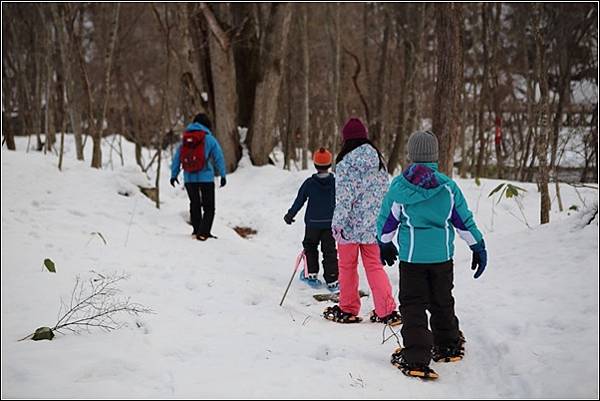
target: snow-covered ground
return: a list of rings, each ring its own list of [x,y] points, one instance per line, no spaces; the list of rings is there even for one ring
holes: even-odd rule
[[[315,291],[294,280],[283,307],[279,306],[303,238],[302,215],[291,228],[282,219],[309,171],[288,172],[274,166],[252,167],[246,159],[218,193],[214,233],[220,239],[201,242],[190,239],[191,228],[186,222],[188,203],[185,189],[169,187],[169,171],[164,165],[161,176],[161,209],[135,190],[134,184],[147,180],[135,165],[132,146],[124,141],[125,168],[114,153],[112,163],[99,172],[74,159],[69,135],[63,171],[58,173],[56,156],[24,151],[26,145],[20,137],[17,152],[2,151],[2,398],[142,398],[450,398],[467,397],[598,398],[598,219],[584,226],[585,214],[572,211],[558,212],[554,194],[551,224],[539,227],[539,197],[534,184],[516,184],[527,189],[522,201],[524,217],[514,199],[502,199],[497,205],[487,194],[502,181],[482,180],[478,187],[473,180],[458,180],[488,244],[489,267],[480,279],[473,280],[468,247],[457,238],[455,261],[455,295],[457,313],[468,342],[465,360],[454,364],[433,364],[441,379],[431,383],[405,377],[388,362],[396,345],[393,338],[382,345],[382,326],[366,321],[357,325],[338,325],[319,317],[324,305],[310,297]],[[121,330],[58,334],[52,341],[19,341],[38,327],[56,324],[60,300],[69,297],[77,276],[91,278],[91,270],[104,274],[112,272],[125,273],[131,277],[120,285],[123,295],[154,310],[154,314],[120,317],[129,324]],[[598,201],[598,190],[561,187],[564,206],[582,209]],[[250,226],[259,232],[246,240],[233,231],[234,226]],[[56,262],[56,274],[48,272],[41,264],[46,257]],[[398,286],[397,268],[387,268],[396,293]],[[373,307],[371,299],[365,297],[361,314],[366,316]],[[362,272],[362,288],[368,289]],[[105,243],[94,232],[102,233]]]

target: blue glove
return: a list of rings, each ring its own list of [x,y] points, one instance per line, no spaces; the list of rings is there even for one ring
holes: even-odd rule
[[[476,279],[481,276],[484,271],[487,264],[487,252],[485,248],[485,244],[483,238],[481,241],[475,244],[470,246],[470,247],[473,252],[471,268],[472,270],[476,270],[474,277]]]
[[[380,251],[380,255],[381,261],[383,265],[393,266],[397,259],[398,251],[393,243],[393,242],[384,243],[378,240],[378,243]]]

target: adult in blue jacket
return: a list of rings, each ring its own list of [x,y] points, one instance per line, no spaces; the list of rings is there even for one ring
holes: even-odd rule
[[[196,131],[201,130],[206,132],[204,139],[205,158],[206,162],[203,169],[195,172],[184,171],[184,184],[190,200],[190,214],[193,227],[193,237],[204,242],[207,238],[216,238],[211,233],[215,212],[215,186],[214,181],[215,173],[213,163],[217,167],[220,177],[220,187],[226,186],[226,171],[223,152],[217,140],[212,134],[210,120],[204,113],[197,114],[192,123],[187,126],[186,131]],[[179,184],[178,177],[181,167],[181,159],[180,159],[182,144],[179,144],[173,158],[170,183],[174,187],[175,183]]]

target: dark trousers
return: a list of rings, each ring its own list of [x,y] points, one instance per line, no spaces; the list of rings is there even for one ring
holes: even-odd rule
[[[215,213],[215,185],[212,183],[185,183],[185,187],[190,200],[190,213],[194,234],[208,236],[210,235]]]
[[[452,295],[453,283],[453,260],[442,263],[432,264],[416,264],[404,262],[400,262],[400,293],[399,297],[400,305],[399,309],[402,316],[403,324],[401,331],[404,347],[404,356],[407,362],[424,364],[428,365],[431,359],[431,351],[433,344],[441,346],[455,344],[459,338],[459,323],[454,310],[454,299]],[[430,332],[426,310],[431,314],[430,322],[431,328]]]
[[[324,280],[328,283],[338,280],[338,264],[336,244],[331,231],[331,228],[319,229],[306,227],[304,239],[302,243],[304,248],[307,262],[307,269],[309,273],[319,273],[318,250],[318,245],[321,244],[321,251],[323,255],[323,260]]]

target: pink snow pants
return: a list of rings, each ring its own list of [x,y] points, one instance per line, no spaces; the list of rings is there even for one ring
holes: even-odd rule
[[[340,299],[339,306],[345,312],[351,313],[358,316],[360,310],[361,304],[359,293],[358,256],[360,250],[368,282],[373,298],[376,314],[380,317],[384,317],[393,312],[396,308],[396,303],[393,297],[390,281],[388,276],[384,269],[380,259],[380,252],[377,244],[366,244],[352,243],[344,244],[338,243]]]

